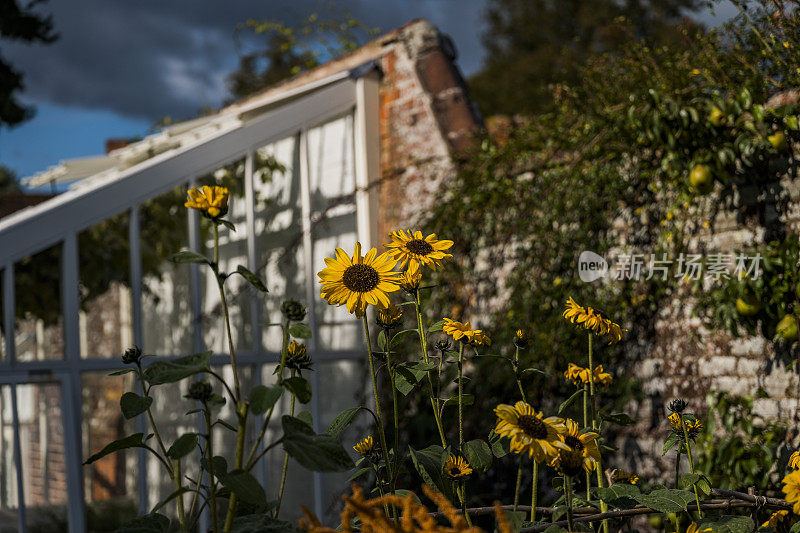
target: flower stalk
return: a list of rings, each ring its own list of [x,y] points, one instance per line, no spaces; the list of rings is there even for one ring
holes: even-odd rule
[[[422,354],[424,363],[429,364],[429,358],[425,330],[422,317],[420,291],[418,288],[414,290],[415,300],[415,307],[420,344]],[[442,447],[447,447],[446,440],[441,420],[439,399],[434,393],[433,382],[430,371],[426,371],[430,400],[433,411],[435,421],[441,442]]]
[[[695,474],[691,449],[688,432],[681,413],[677,413],[679,422],[683,432],[684,440],[691,473]],[[703,516],[700,504],[699,494],[696,482],[693,486],[697,507],[698,516],[701,520]]]

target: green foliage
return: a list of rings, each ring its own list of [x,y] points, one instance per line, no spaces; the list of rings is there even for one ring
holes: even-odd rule
[[[237,34],[246,31],[263,40],[263,44],[254,50],[240,53],[239,68],[228,77],[230,91],[234,98],[245,97],[301,72],[318,66],[324,62],[356,49],[367,39],[377,35],[377,30],[352,17],[348,12],[331,10],[328,14],[312,13],[296,24],[288,25],[277,19],[249,20],[237,28]]]
[[[498,114],[529,114],[552,110],[554,104],[551,83],[579,83],[582,74],[581,68],[599,54],[623,55],[641,38],[659,45],[674,43],[680,39],[678,25],[686,13],[701,6],[698,0],[666,0],[629,3],[610,0],[564,0],[557,2],[541,0],[491,0],[487,5],[487,29],[482,39],[487,52],[485,64],[469,81],[471,94],[485,115]]]
[[[778,460],[777,448],[784,440],[787,429],[785,424],[778,422],[768,422],[753,412],[754,397],[736,397],[723,392],[718,392],[708,396],[709,410],[704,431],[698,438],[695,450],[695,465],[698,472],[704,473],[713,487],[736,490],[742,490],[752,486],[757,487],[761,490],[778,490],[777,472],[772,471]]]

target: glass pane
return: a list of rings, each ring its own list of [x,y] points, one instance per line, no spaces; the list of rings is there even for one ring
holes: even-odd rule
[[[358,239],[354,193],[355,187],[353,153],[352,116],[348,115],[311,129],[308,134],[310,182],[313,226],[312,230],[314,273],[324,268],[324,258],[333,256],[336,247],[341,247],[351,255]],[[319,299],[317,307],[317,346],[322,350],[353,350],[361,347],[360,324],[344,307],[332,307]],[[368,251],[367,243],[363,243],[362,254]]]
[[[313,511],[315,501],[313,481],[315,475],[310,471],[302,467],[295,461],[290,459],[288,463],[287,477],[281,509],[280,518],[294,522],[302,516],[301,503]],[[262,458],[258,467],[269,488],[268,499],[277,499],[285,453],[281,446],[276,446]],[[281,417],[290,413],[290,394],[284,394],[276,407],[271,419],[263,442],[269,445],[282,436]],[[264,384],[270,386],[275,382],[274,371],[278,365],[263,365],[262,378]],[[296,403],[295,410],[295,417],[302,412],[311,410],[311,403],[304,405]],[[310,373],[303,372],[303,377],[311,379]]]
[[[266,280],[270,293],[260,296],[263,323],[278,323],[282,321],[280,306],[285,299],[292,298],[305,302],[306,295],[305,263],[303,259],[303,235],[302,208],[299,171],[299,151],[297,137],[289,137],[257,150],[257,167],[254,174],[254,186],[256,201],[256,232],[258,256],[258,264],[265,267],[259,272],[266,272]],[[280,351],[281,343],[280,327],[264,327],[262,341],[265,349],[274,352]]]
[[[360,405],[372,406],[371,382],[369,376],[366,361],[340,360],[314,364],[315,372],[319,377],[315,392],[321,399],[320,428],[327,428],[337,415],[343,410]],[[326,511],[327,522],[333,522],[342,508],[342,494],[349,490],[348,480],[350,473],[340,473],[323,475],[323,507]],[[370,416],[362,412],[342,434],[339,440],[354,459],[358,459],[351,446],[371,433]],[[384,420],[391,424],[391,405],[385,402],[382,404]],[[388,432],[386,438],[391,438]]]
[[[1,386],[0,391],[0,531],[14,532],[18,530],[18,512],[17,471],[14,450],[14,437],[11,395],[11,386]]]
[[[129,281],[130,270],[129,225],[129,216],[126,212],[102,222],[78,234],[79,255],[80,311],[80,357],[116,358],[133,343],[131,305],[131,295]]]
[[[16,356],[18,360],[25,361],[63,359],[63,328],[61,279],[62,247],[60,243],[37,254],[27,257],[15,264],[14,270],[15,292],[15,312],[16,316],[15,333]]]
[[[66,506],[68,499],[66,477],[63,426],[61,407],[61,389],[59,384],[27,384],[16,386],[22,460],[23,483],[28,530],[47,531],[67,531],[67,521]]]
[[[107,456],[83,468],[85,497],[87,514],[87,528],[91,531],[113,531],[122,524],[136,516],[138,510],[137,499],[138,462],[136,449],[127,449]],[[125,420],[120,410],[119,400],[123,393],[133,390],[134,382],[133,373],[111,378],[107,372],[87,372],[82,375],[82,434],[83,440],[82,457],[86,458],[100,450],[111,442],[137,432],[135,420]]]
[[[190,264],[176,264],[169,261],[170,257],[179,250],[188,248],[188,219],[187,210],[184,206],[187,186],[179,186],[173,190],[142,204],[140,210],[140,236],[143,286],[142,295],[143,349],[149,354],[170,355],[186,354],[192,352],[193,326],[191,306]]]
[[[150,394],[154,399],[151,410],[164,444],[167,449],[174,443],[177,438],[186,433],[197,433],[202,414],[185,415],[187,411],[195,408],[194,402],[182,397],[187,393],[190,380],[186,379],[178,383],[156,386],[150,390]],[[148,508],[152,508],[174,491],[171,479],[162,463],[153,454],[147,453],[147,464]],[[198,468],[198,453],[191,453],[182,459],[181,463],[184,474],[189,475],[194,479]],[[159,512],[171,517],[177,517],[176,503],[174,500]],[[158,443],[154,439],[150,442],[150,446],[159,447]],[[148,423],[148,432],[153,432]]]
[[[224,218],[236,226],[235,232],[224,226],[219,226],[219,271],[230,273],[236,271],[238,264],[248,268],[247,249],[247,233],[246,216],[247,208],[244,193],[244,160],[240,160],[219,169],[212,174],[198,180],[198,186],[209,185],[217,185],[227,187],[229,191],[228,213]],[[226,279],[225,288],[234,345],[238,352],[252,349],[252,299],[258,291],[240,276],[236,275]],[[203,302],[201,322],[205,347],[217,353],[229,353],[221,302],[218,286],[213,273],[209,268],[200,268],[200,274]],[[213,257],[214,244],[213,225],[210,220],[200,217],[200,232],[203,251],[207,257]]]

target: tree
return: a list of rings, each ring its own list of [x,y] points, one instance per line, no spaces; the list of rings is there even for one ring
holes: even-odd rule
[[[44,0],[34,0],[22,7],[17,0],[0,0],[0,39],[18,40],[30,43],[34,42],[51,43],[59,37],[53,33],[52,16],[43,16],[33,12],[34,6]],[[33,117],[33,109],[22,104],[18,99],[15,93],[23,89],[23,74],[17,70],[0,55],[0,125],[14,126]]]
[[[326,19],[315,12],[293,26],[277,20],[249,20],[237,29],[237,33],[245,30],[250,31],[256,36],[265,38],[263,46],[240,56],[239,68],[228,77],[229,89],[233,98],[243,98],[290,77],[354,50],[378,33],[378,29],[369,27],[355,19],[346,12],[333,13]]]
[[[528,114],[552,110],[553,98],[548,86],[554,83],[577,83],[581,66],[590,58],[603,53],[622,53],[636,41],[643,39],[656,44],[675,42],[680,36],[677,26],[685,12],[697,9],[698,0],[628,0],[621,2],[609,0],[489,0],[486,16],[488,28],[483,37],[487,58],[482,69],[469,80],[471,95],[485,114]],[[623,19],[626,23],[624,28],[619,24]]]

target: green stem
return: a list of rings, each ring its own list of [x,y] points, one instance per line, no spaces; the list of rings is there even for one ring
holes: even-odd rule
[[[268,411],[258,435],[250,451],[246,462],[248,471],[254,466],[254,458],[268,428],[268,425],[275,408],[275,403]],[[288,353],[289,335],[288,330],[291,321],[287,318],[283,326],[282,337],[281,361],[279,365],[278,373],[275,384],[280,385],[283,380],[283,371]]]
[[[434,416],[441,442],[443,447],[447,446],[439,409],[439,401],[438,397],[434,397],[434,390],[430,371],[426,371],[431,405],[433,410]],[[421,311],[421,302],[419,288],[415,292],[415,306],[420,343],[423,357],[423,361],[427,364],[429,360],[427,348],[427,343]]]
[[[571,532],[575,531],[573,520],[572,489],[572,476],[564,476],[564,482],[566,502],[566,508],[569,531]]]
[[[463,513],[466,521],[469,526],[472,526],[471,518],[467,512],[466,499],[465,488],[466,482],[462,480],[457,487],[456,492],[461,504]]]
[[[536,517],[536,510],[538,495],[538,462],[534,460],[532,470],[532,491],[531,508],[530,519],[531,523],[535,523]]]
[[[168,457],[166,448],[161,437],[155,421],[150,407],[148,407],[146,411],[153,433],[156,438],[164,457]],[[137,371],[144,397],[149,397],[149,389],[146,385],[141,364],[141,363],[137,361]],[[165,464],[171,477],[173,476],[172,469],[167,462]]]
[[[593,339],[593,335],[590,331],[588,341],[588,365],[589,381],[588,385],[589,389],[589,409],[591,416],[591,426],[594,431],[599,433],[599,425],[597,421],[597,411],[594,381]],[[600,452],[596,467],[597,477],[597,486],[601,489],[604,485],[602,455]],[[603,519],[602,524],[604,533],[609,533],[609,528],[608,519]],[[587,500],[590,499],[590,485],[591,477],[587,474]],[[609,506],[601,499],[600,504],[601,512],[606,512]]]
[[[514,498],[514,510],[516,513],[518,507],[519,499],[519,495],[521,483],[523,468],[523,456],[520,454],[519,459],[517,474],[515,489]]]
[[[519,370],[519,347],[515,346],[514,365],[515,379],[518,386],[521,396],[523,402],[527,403],[527,399],[520,379]]]
[[[679,488],[680,466],[681,455],[680,448],[677,453],[676,461],[675,466],[675,489]]]
[[[177,499],[176,497],[179,522],[183,529],[187,529],[183,494],[178,494]],[[181,472],[180,459],[173,460],[173,481],[175,490],[178,491],[181,489]]]
[[[383,426],[383,422],[376,374],[374,366],[374,361],[367,317],[365,312],[362,318],[368,352],[368,358],[372,380],[374,398],[376,406],[376,416],[378,423],[378,431],[382,453],[387,471],[389,470],[388,447],[387,449],[385,434]]]
[[[386,343],[386,347],[385,354],[392,392],[393,409],[394,441],[394,455],[395,463],[391,469],[390,482],[390,490],[394,494],[397,473],[399,472],[399,413],[397,392],[395,378],[395,370],[392,365],[391,358],[391,352],[388,347],[390,342],[390,331],[384,328]]]
[[[237,441],[235,459],[235,469],[241,469],[243,464],[244,448],[244,444],[246,432],[246,427],[247,413],[249,404],[242,403],[238,413]],[[224,528],[225,533],[231,531],[236,512],[236,508],[238,503],[238,499],[236,494],[232,492],[229,502]]]
[[[289,457],[288,452],[284,452],[284,461],[283,461],[281,477],[278,500],[275,512],[274,517],[278,518],[284,493],[285,485],[287,474]],[[290,416],[294,416],[295,408],[295,396],[292,392],[290,404]],[[290,374],[292,378],[296,375],[293,369]]]
[[[685,441],[688,460],[689,460],[690,470],[692,474],[695,474],[695,469],[694,469],[692,453],[688,435],[688,431],[684,422],[681,414],[679,413],[679,419],[683,432]],[[696,483],[693,486],[697,507],[698,516],[701,520],[703,516],[702,511],[700,505],[699,495]]]
[[[463,453],[462,449],[464,444],[463,435],[463,385],[462,381],[463,365],[463,343],[460,343],[459,347],[458,362],[458,418],[459,440],[459,451]]]
[[[217,533],[218,529],[218,521],[216,497],[216,484],[214,468],[213,439],[212,427],[210,413],[208,406],[204,404],[204,413],[207,432],[207,438],[206,447],[208,459],[209,483],[209,504],[211,515],[211,524],[213,533]]]

